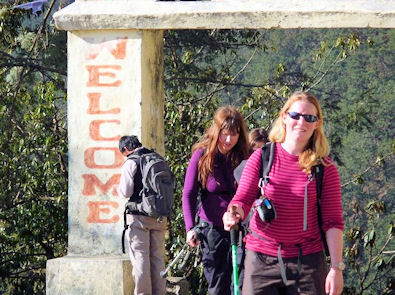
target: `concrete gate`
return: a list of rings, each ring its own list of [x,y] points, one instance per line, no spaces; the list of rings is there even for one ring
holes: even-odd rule
[[[385,0],[328,1],[324,0],[311,1],[307,0],[224,0],[176,2],[160,2],[149,0],[112,1],[78,0],[54,15],[57,28],[68,31],[68,119],[69,165],[68,236],[68,256],[47,261],[47,294],[133,294],[133,282],[128,255],[122,255],[120,240],[122,230],[124,201],[118,197],[115,188],[119,181],[121,166],[124,160],[117,147],[120,135],[131,134],[138,135],[143,144],[164,154],[164,134],[163,51],[163,31],[169,29],[259,29],[282,28],[369,28],[395,28],[395,1]]]

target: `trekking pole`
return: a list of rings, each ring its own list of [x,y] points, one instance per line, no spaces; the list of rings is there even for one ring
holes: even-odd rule
[[[231,245],[232,259],[233,277],[233,281],[234,295],[239,295],[239,288],[238,273],[237,254],[237,250],[238,230],[238,225],[235,225],[231,227],[230,235],[231,239]],[[230,209],[230,213],[232,214],[236,214],[236,209],[237,207],[233,205]]]
[[[183,270],[185,266],[188,261],[189,257],[191,253],[191,251],[187,251],[186,255],[185,255],[183,260],[181,264],[178,266],[178,270]]]
[[[189,244],[185,244],[182,249],[177,255],[174,259],[168,266],[165,270],[160,272],[160,276],[163,278],[165,278],[167,275],[167,273],[170,269],[181,257],[181,256],[186,249],[187,249],[188,245]]]

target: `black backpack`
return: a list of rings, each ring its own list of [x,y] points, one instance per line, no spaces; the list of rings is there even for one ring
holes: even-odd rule
[[[142,180],[142,188],[139,194],[141,198],[140,202],[133,201],[129,199],[125,206],[124,217],[124,230],[122,236],[122,241],[123,253],[125,253],[124,248],[124,238],[125,232],[128,227],[126,220],[126,214],[138,212],[139,214],[149,216],[159,219],[164,216],[168,217],[171,214],[174,201],[174,175],[165,160],[157,153],[152,150],[141,155],[129,154],[128,159],[135,161],[141,172]]]
[[[317,203],[317,211],[319,226],[320,226],[321,236],[324,244],[326,256],[329,256],[329,250],[327,244],[325,233],[322,228],[321,206],[320,206],[322,190],[322,184],[324,173],[324,165],[321,163],[312,167],[312,172],[311,170],[312,177],[316,178]],[[262,178],[261,182],[262,181],[266,184],[269,180],[268,174],[270,172],[273,161],[274,155],[274,151],[275,143],[269,142],[264,146],[262,148],[261,171]],[[247,219],[251,218],[252,214],[250,213]],[[248,225],[248,221],[243,222]]]

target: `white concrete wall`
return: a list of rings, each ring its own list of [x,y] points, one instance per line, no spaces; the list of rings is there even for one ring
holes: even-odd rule
[[[115,188],[119,182],[120,170],[124,158],[118,150],[118,142],[121,135],[132,134],[141,137],[141,102],[142,98],[141,65],[142,31],[87,31],[69,32],[68,37],[68,130],[69,152],[69,244],[68,253],[72,255],[77,254],[89,255],[116,254],[122,253],[120,239],[123,226],[123,213],[125,200],[117,195]]]

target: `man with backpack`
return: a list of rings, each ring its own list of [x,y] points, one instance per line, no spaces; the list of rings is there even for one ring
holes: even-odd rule
[[[166,294],[166,280],[160,276],[160,272],[165,268],[164,255],[164,241],[167,228],[167,217],[170,213],[173,200],[174,177],[166,163],[159,154],[142,146],[140,142],[136,136],[123,136],[119,142],[119,150],[127,159],[122,166],[119,186],[117,190],[119,195],[130,200],[126,204],[124,219],[125,224],[123,238],[126,232],[129,243],[129,251],[135,285],[134,294]],[[122,246],[124,251],[124,242],[122,238]]]

